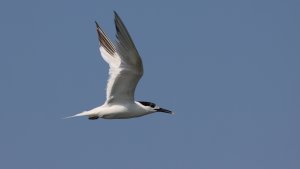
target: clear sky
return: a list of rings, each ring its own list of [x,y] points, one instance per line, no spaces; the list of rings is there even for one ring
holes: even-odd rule
[[[253,0],[249,1],[233,0],[169,1],[153,0],[149,1],[131,0],[126,1],[100,0],[83,1],[75,0],[53,0],[49,1],[35,0],[0,0],[0,7],[0,130],[0,169],[100,169],[152,169],[156,168],[171,169],[300,169],[300,75],[300,9],[300,0]],[[94,21],[97,20],[110,37],[114,39],[113,10],[118,12],[128,29],[143,59],[145,72],[136,92],[136,100],[152,101],[177,113],[173,115],[158,113],[130,120],[101,120],[90,121],[85,118],[60,119],[100,105],[104,102],[108,67],[99,54]]]

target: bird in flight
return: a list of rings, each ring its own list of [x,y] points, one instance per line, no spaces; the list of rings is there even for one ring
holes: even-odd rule
[[[96,29],[100,45],[99,49],[102,56],[109,66],[109,77],[106,90],[106,100],[104,104],[91,110],[76,114],[67,118],[82,116],[87,116],[91,121],[99,118],[108,119],[124,119],[138,117],[157,112],[165,112],[163,113],[173,114],[172,111],[162,108],[154,103],[145,101],[134,101],[134,93],[139,80],[143,74],[143,65],[139,54],[126,28],[118,14],[114,10],[114,19],[116,30],[116,43],[112,43],[112,42],[101,28],[96,21]]]

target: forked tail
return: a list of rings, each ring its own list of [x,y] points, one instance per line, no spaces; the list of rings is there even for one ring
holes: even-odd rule
[[[81,116],[88,116],[89,117],[94,116],[92,112],[86,111],[84,111],[84,112],[76,114],[72,116],[65,117],[62,119],[67,119]]]

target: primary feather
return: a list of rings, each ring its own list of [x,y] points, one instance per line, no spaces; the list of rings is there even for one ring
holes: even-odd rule
[[[115,24],[117,33],[116,36],[116,44],[113,44],[106,34],[100,27],[97,23],[97,30],[98,36],[100,43],[100,51],[103,58],[109,65],[109,79],[107,84],[106,99],[106,103],[109,104],[121,103],[123,102],[134,101],[134,95],[135,89],[139,81],[143,74],[143,66],[142,61],[138,52],[126,28],[118,15],[114,11],[115,17]]]

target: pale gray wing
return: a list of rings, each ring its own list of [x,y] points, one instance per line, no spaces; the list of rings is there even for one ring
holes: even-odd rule
[[[100,43],[100,50],[101,54],[104,59],[110,66],[109,73],[110,76],[108,81],[106,94],[107,98],[106,103],[109,104],[129,102],[133,102],[135,89],[139,81],[143,74],[143,67],[141,59],[131,38],[126,28],[119,17],[115,11],[115,22],[117,33],[116,35],[117,39],[116,45],[113,44],[97,23],[97,31]]]

